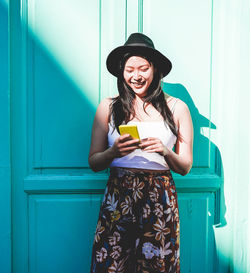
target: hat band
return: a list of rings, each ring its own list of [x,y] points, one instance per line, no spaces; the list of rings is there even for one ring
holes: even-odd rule
[[[129,44],[125,44],[125,46],[138,46],[145,47],[153,49],[156,49],[152,46],[147,45],[149,44],[139,43],[131,43]]]

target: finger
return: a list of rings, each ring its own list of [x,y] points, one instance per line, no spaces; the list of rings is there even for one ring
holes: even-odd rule
[[[154,140],[150,140],[152,141],[147,141],[140,144],[140,147],[143,148],[157,144],[158,144],[158,142]]]
[[[135,143],[140,143],[140,140],[135,138],[132,138],[132,136],[128,134],[124,135],[118,138],[118,141],[121,143],[127,142],[128,140],[132,140],[134,144]]]
[[[143,143],[143,144],[148,142],[149,141],[151,140],[148,138],[143,138],[145,139],[141,139],[141,143]]]
[[[120,149],[120,152],[124,152],[131,151],[138,149],[138,146],[126,146],[128,147],[124,147]]]
[[[124,142],[130,139],[132,139],[132,138],[130,134],[124,134],[125,135],[121,135],[119,138],[119,142]]]
[[[161,146],[157,144],[153,144],[153,145],[148,146],[143,149],[145,151],[152,150],[157,151],[161,149],[162,147]]]
[[[121,142],[120,145],[121,147],[132,146],[137,146],[138,149],[140,141],[137,139],[131,139],[133,140],[128,140],[124,142]]]
[[[142,141],[155,141],[160,139],[153,137],[150,137],[142,139]]]
[[[157,149],[151,148],[153,149],[142,150],[148,153],[160,153],[162,152],[158,149]]]
[[[152,146],[147,146],[149,147],[146,147],[142,150],[145,151],[151,151],[156,149]]]
[[[120,151],[120,155],[123,156],[127,155],[131,153],[136,150],[136,148],[134,149],[128,149]]]

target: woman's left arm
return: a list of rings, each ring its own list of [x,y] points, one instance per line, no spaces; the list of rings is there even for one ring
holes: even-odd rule
[[[193,126],[191,116],[188,108],[186,104],[182,101],[178,99],[178,103],[176,105],[174,115],[174,120],[178,127],[178,135],[175,152],[169,149],[165,146],[162,143],[158,138],[149,138],[144,141],[142,141],[141,148],[146,151],[151,152],[157,152],[164,156],[167,163],[171,170],[182,175],[186,175],[190,170],[192,166],[193,162]]]

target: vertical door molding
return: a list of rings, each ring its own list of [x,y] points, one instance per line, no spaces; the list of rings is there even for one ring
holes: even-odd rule
[[[11,167],[12,189],[11,203],[12,211],[12,272],[16,272],[25,273],[29,272],[27,260],[28,260],[28,233],[27,196],[23,190],[23,178],[28,174],[27,155],[27,122],[27,79],[26,68],[27,68],[26,55],[27,27],[26,23],[27,15],[26,11],[27,5],[27,1],[11,1],[9,6],[10,24],[10,41],[9,45],[10,63],[10,118],[11,134],[10,138],[11,144]]]
[[[100,43],[101,51],[101,56],[100,69],[101,73],[100,90],[100,100],[101,100],[107,97],[113,97],[118,94],[117,87],[117,81],[115,77],[109,73],[106,67],[106,60],[108,55],[114,48],[124,44],[126,39],[127,23],[127,0],[118,1],[114,0],[109,1],[102,1],[102,6],[101,27],[101,45]],[[118,25],[120,27],[114,27]]]
[[[1,1],[0,4],[0,60],[0,126],[0,189],[0,217],[1,221],[0,228],[0,265],[1,273],[11,273],[11,175],[10,142],[10,107],[9,84],[9,48],[8,50],[9,42],[9,5],[7,1]]]

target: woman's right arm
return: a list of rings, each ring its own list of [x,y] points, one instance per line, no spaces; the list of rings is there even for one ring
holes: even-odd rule
[[[137,149],[139,144],[139,140],[134,140],[128,135],[124,135],[117,138],[113,146],[108,148],[108,141],[107,137],[109,128],[109,115],[111,99],[104,99],[100,104],[97,109],[94,121],[92,130],[91,143],[89,155],[89,164],[92,170],[96,172],[103,170],[109,167],[110,163],[115,159],[113,158],[121,157],[126,155]]]

